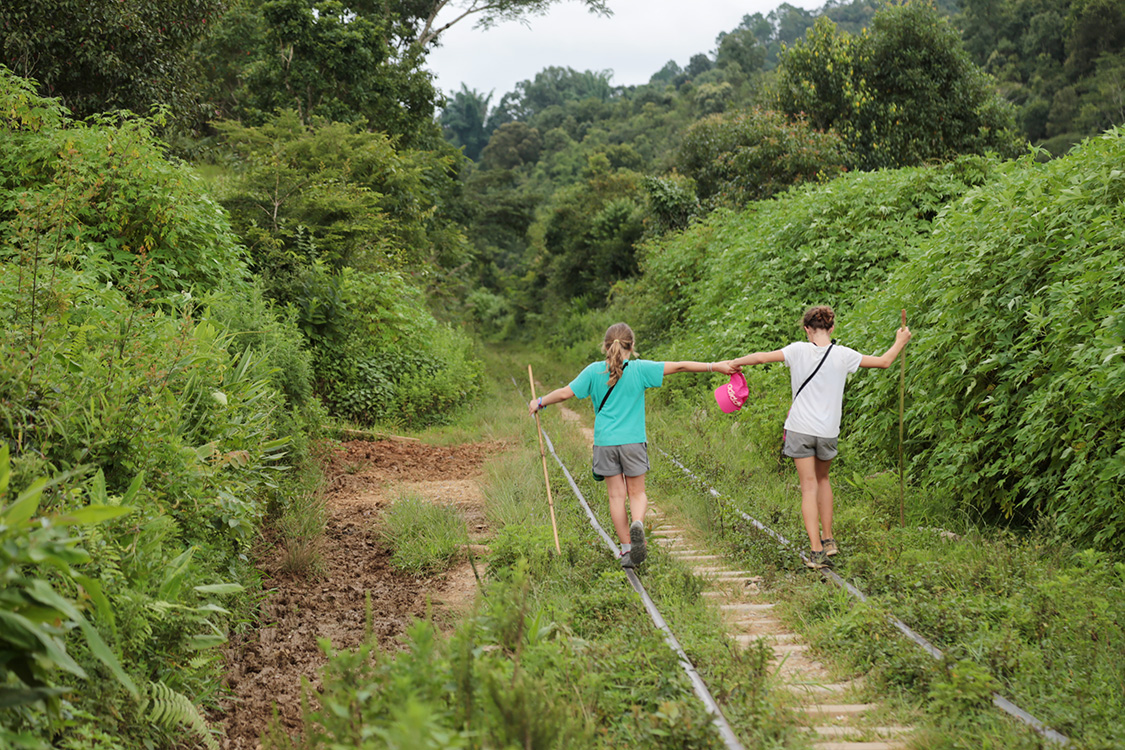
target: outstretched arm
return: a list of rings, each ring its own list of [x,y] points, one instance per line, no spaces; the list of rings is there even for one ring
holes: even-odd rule
[[[768,352],[756,352],[730,361],[730,364],[739,372],[743,366],[747,366],[784,361],[784,355],[781,349]]]
[[[861,360],[860,367],[869,368],[879,368],[884,369],[889,367],[895,360],[912,336],[911,331],[905,326],[901,326],[896,333],[896,339],[893,345],[881,356],[864,355]]]
[[[568,385],[553,391],[537,399],[530,400],[528,406],[529,410],[529,414],[533,415],[541,408],[553,403],[558,403],[574,397],[574,393]]]
[[[712,372],[730,375],[737,370],[728,362],[712,362],[678,361],[674,362],[668,361],[664,363],[664,374],[666,375],[683,372],[690,372],[699,373]]]

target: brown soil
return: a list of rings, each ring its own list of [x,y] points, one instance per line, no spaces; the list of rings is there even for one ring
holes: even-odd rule
[[[464,514],[474,541],[486,539],[488,528],[477,480],[484,460],[504,449],[502,442],[438,447],[411,441],[354,441],[342,444],[329,463],[328,521],[322,553],[323,565],[319,575],[299,576],[283,573],[281,549],[267,538],[258,554],[265,594],[258,608],[258,627],[232,637],[225,652],[226,684],[231,694],[214,720],[225,725],[225,750],[257,750],[260,736],[277,712],[281,726],[291,732],[300,726],[301,677],[317,688],[326,660],[316,641],[328,637],[336,649],[356,648],[364,640],[365,594],[370,591],[375,637],[384,648],[393,648],[411,620],[430,614],[439,626],[450,628],[461,611],[473,601],[477,584],[467,560],[445,573],[423,579],[400,573],[390,567],[390,551],[381,543],[376,527],[382,508],[406,492],[434,501],[455,504]],[[485,549],[473,544],[479,570]]]

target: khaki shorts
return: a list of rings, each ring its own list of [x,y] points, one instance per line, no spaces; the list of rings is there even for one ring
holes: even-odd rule
[[[634,443],[616,446],[594,446],[592,467],[594,475],[602,477],[616,476],[622,474],[633,477],[645,474],[650,468],[646,443]]]
[[[793,458],[805,458],[814,456],[823,461],[828,461],[836,457],[838,453],[837,447],[838,439],[814,436],[786,430],[783,451],[784,455]]]

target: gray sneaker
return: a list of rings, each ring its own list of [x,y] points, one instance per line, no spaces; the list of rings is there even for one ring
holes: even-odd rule
[[[636,520],[631,524],[630,529],[631,556],[634,564],[639,564],[644,561],[647,555],[645,533],[642,521]]]
[[[630,551],[625,551],[620,553],[619,557],[619,561],[622,568],[634,568],[635,566]]]
[[[805,562],[806,566],[813,569],[819,569],[831,566],[831,562],[824,550],[819,551],[810,551],[810,552]]]
[[[821,539],[823,550],[827,556],[833,556],[839,553],[837,545],[833,538]]]

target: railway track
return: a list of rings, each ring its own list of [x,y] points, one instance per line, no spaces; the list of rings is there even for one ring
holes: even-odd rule
[[[756,578],[751,572],[728,568],[722,557],[702,548],[692,531],[664,521],[661,511],[650,503],[650,513],[656,522],[653,540],[709,584],[703,595],[719,608],[729,626],[728,637],[745,648],[760,641],[774,651],[774,675],[796,699],[801,726],[814,735],[813,745],[820,750],[896,750],[905,746],[913,728],[878,722],[879,704],[854,699],[864,691],[862,685],[854,681],[833,682],[828,670],[808,654],[808,646],[770,614],[774,604],[757,601]],[[676,653],[697,697],[703,703],[728,750],[743,750],[743,746],[697,669],[691,662],[634,570],[622,570],[667,644]],[[547,433],[542,430],[547,447],[582,506],[594,531],[601,537],[611,555],[617,556],[618,545],[602,526]],[[1068,746],[1070,740],[1000,694],[994,692],[992,704],[1057,746]],[[943,659],[943,652],[892,614],[887,619],[906,638],[937,660]],[[805,556],[790,540],[738,508],[734,509],[747,522],[789,552]],[[855,598],[866,602],[866,594],[827,567],[819,573]],[[716,499],[723,496],[668,452],[655,449]]]

